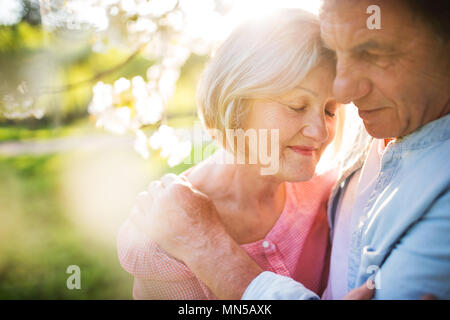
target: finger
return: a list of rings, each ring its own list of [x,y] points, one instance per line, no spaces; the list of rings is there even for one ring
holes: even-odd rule
[[[358,288],[355,289],[351,291],[344,297],[343,296],[343,300],[368,300],[372,299],[375,291],[375,286],[373,282],[369,281],[368,281]]]
[[[195,189],[191,182],[188,179],[185,175],[180,175],[180,178],[186,186],[192,189]]]
[[[422,300],[437,300],[437,297],[432,294],[428,294],[424,295],[421,299]]]
[[[192,188],[192,184],[190,182],[187,178],[187,177],[182,174],[180,175],[170,174],[166,174],[161,178],[161,182],[162,182],[164,188],[167,188],[174,184],[179,184]]]
[[[149,184],[148,191],[152,196],[152,197],[156,197],[162,190],[162,185],[161,181],[157,180],[155,181],[153,181]]]
[[[185,174],[180,174],[179,177],[180,179],[189,184],[191,183],[189,181]]]
[[[132,210],[132,212],[130,216],[130,220],[139,231],[143,231],[143,227],[145,224],[145,218],[144,214],[142,214],[141,210],[139,210],[137,206],[134,206]]]
[[[142,214],[147,214],[149,209],[151,208],[153,200],[152,195],[153,194],[145,191],[144,192],[140,192],[137,197],[135,202],[136,206],[136,209]]]
[[[166,188],[175,183],[182,183],[183,181],[181,178],[176,175],[172,173],[168,173],[170,174],[165,174],[161,179],[161,183],[164,188]]]
[[[373,298],[375,291],[375,282],[372,280],[368,280],[367,282],[363,284],[359,289],[358,287],[359,300],[369,300]]]

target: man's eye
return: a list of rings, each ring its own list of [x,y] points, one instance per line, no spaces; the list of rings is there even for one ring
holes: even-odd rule
[[[382,57],[380,55],[373,52],[366,51],[362,51],[360,54],[362,58],[367,60],[372,61],[378,60],[378,59]]]
[[[372,63],[381,67],[385,67],[392,63],[394,57],[390,55],[387,55],[379,54],[365,51],[361,53],[362,58]]]
[[[373,53],[367,51],[363,51],[362,50],[361,55],[364,56],[368,57],[373,56]]]

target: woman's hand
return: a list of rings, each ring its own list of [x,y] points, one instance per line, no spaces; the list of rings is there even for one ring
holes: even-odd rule
[[[194,188],[184,177],[180,177],[173,174],[167,174],[159,181],[155,181],[150,184],[147,191],[139,194],[131,218],[135,225],[170,254],[180,260],[184,261],[188,258],[185,254],[197,252],[206,246],[214,243],[218,237],[226,233],[212,201],[205,195]]]

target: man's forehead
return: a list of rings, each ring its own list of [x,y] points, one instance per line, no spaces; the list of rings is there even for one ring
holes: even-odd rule
[[[401,8],[390,5],[384,1],[380,1],[381,25],[381,29],[369,29],[367,26],[367,21],[371,14],[367,12],[367,5],[369,2],[363,1],[359,2],[343,0],[332,9],[322,13],[320,19],[321,35],[325,45],[333,49],[342,49],[341,46],[346,48],[356,46],[365,43],[370,43],[370,45],[388,43],[394,41],[399,43],[404,34],[406,27],[404,19],[405,15],[399,10]]]
[[[342,21],[358,19],[358,20],[365,21],[366,13],[367,9],[371,4],[371,2],[364,0],[357,1],[353,0],[339,0],[329,1],[334,4],[330,6],[326,5],[327,0],[325,0],[325,3],[319,17],[321,22],[333,20],[338,19]]]

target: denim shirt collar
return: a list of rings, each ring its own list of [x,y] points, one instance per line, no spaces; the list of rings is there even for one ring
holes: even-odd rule
[[[417,150],[425,148],[446,140],[450,139],[450,114],[430,122],[426,124],[412,133],[406,136],[390,142],[386,148],[382,160],[382,169],[391,161],[399,161],[402,156],[409,151]],[[366,158],[370,143],[374,139],[367,134],[362,126],[359,135],[357,139],[358,143],[355,143],[355,151],[344,161],[352,164],[341,169],[340,176],[331,192],[328,204],[328,220],[330,228],[330,237],[333,238],[334,234],[334,221],[338,203],[341,196],[341,191],[345,188],[345,184],[356,171],[361,168]]]
[[[447,115],[436,120],[430,122],[418,129],[412,133],[404,137],[398,139],[394,144],[396,149],[409,150],[420,149],[428,147],[435,144],[450,139],[450,114]]]

